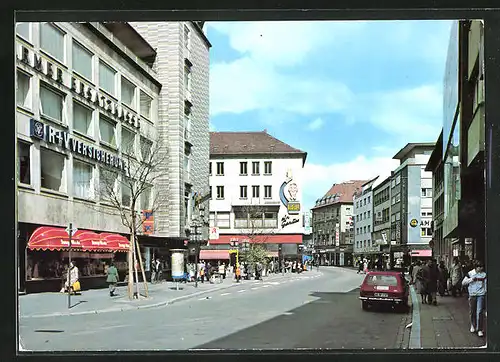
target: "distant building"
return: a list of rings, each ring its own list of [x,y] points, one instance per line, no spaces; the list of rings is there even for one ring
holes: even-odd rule
[[[200,258],[206,260],[214,260],[228,261],[231,243],[238,243],[241,248],[243,243],[258,243],[268,249],[268,257],[299,258],[304,232],[304,220],[302,207],[303,169],[307,154],[275,138],[264,132],[210,132],[210,163],[209,163],[211,198],[209,205],[210,213],[210,228],[218,231],[209,241],[210,245],[201,251]]]
[[[371,255],[375,255],[380,253],[380,247],[375,242],[372,236],[374,222],[373,205],[373,186],[378,177],[362,185],[355,193],[353,201],[354,237],[353,252],[355,256],[365,257]]]
[[[387,261],[388,256],[391,232],[391,179],[390,176],[385,178],[379,177],[372,187],[373,199],[373,225],[372,240],[379,249],[381,253],[385,254],[385,261]]]
[[[356,180],[354,181],[348,181],[333,185],[329,191],[321,198],[317,200],[315,205],[312,209],[313,216],[312,220],[313,226],[313,238],[315,259],[319,259],[321,264],[336,265],[352,265],[352,258],[354,237],[353,202],[354,193],[365,184],[368,180]]]

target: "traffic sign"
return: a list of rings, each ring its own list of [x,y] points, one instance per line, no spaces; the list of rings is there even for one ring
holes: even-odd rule
[[[71,236],[75,236],[74,235],[78,229],[76,228],[74,228],[71,230],[70,229],[68,226],[65,230],[68,234],[69,236],[71,231],[71,234]]]

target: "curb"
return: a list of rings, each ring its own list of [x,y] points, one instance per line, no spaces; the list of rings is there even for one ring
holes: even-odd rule
[[[413,285],[411,285],[410,288],[412,303],[412,324],[410,334],[409,346],[407,347],[410,349],[421,349],[421,337],[420,314],[420,306],[417,294]]]
[[[99,310],[76,312],[68,312],[70,313],[59,312],[47,314],[33,315],[23,316],[19,316],[20,319],[39,318],[44,318],[64,316],[70,316],[87,315],[100,314],[112,312],[120,312],[125,311],[146,309],[163,307],[164,306],[173,304],[177,302],[195,297],[201,295],[231,288],[242,284],[235,283],[230,285],[219,287],[212,289],[200,291],[163,301],[158,303],[135,306],[125,306],[117,308],[111,308]],[[269,279],[273,280],[274,278]]]

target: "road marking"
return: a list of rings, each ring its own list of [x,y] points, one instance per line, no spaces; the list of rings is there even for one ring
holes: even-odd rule
[[[292,315],[295,313],[291,312],[287,312],[283,313],[283,315]]]
[[[243,290],[239,290],[238,293],[240,293],[245,292],[244,288]]]
[[[271,286],[272,285],[263,285],[263,288],[267,288]]]
[[[99,327],[99,330],[113,329],[118,328],[122,328],[132,326],[130,325],[117,325],[115,326]],[[95,334],[95,330],[83,330],[79,332],[74,332],[73,335],[80,335],[91,334]]]
[[[222,296],[229,295],[232,293],[223,293],[219,295],[221,295]]]
[[[251,290],[255,290],[260,289],[260,287],[252,287]]]

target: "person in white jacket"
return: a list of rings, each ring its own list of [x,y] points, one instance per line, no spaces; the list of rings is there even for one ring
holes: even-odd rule
[[[474,270],[469,271],[462,281],[462,285],[468,286],[470,321],[471,323],[470,332],[473,333],[477,332],[479,337],[483,336],[485,301],[485,297],[487,290],[487,284],[486,273],[484,270],[484,264],[476,261]]]

